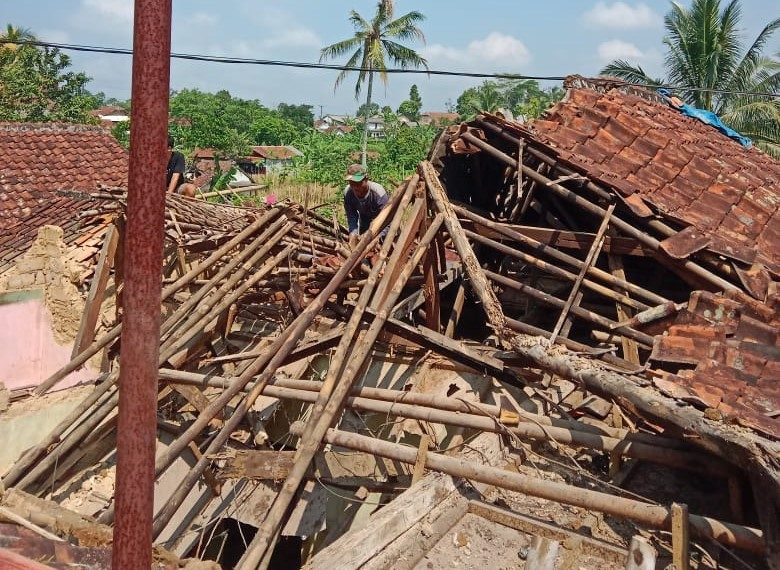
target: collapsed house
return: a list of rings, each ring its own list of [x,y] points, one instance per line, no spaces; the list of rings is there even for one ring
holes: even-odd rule
[[[778,163],[755,149],[747,149],[642,91],[628,91],[607,82],[570,78],[566,98],[541,120],[525,126],[489,114],[443,131],[417,173],[395,190],[389,204],[352,251],[338,222],[288,202],[265,208],[237,208],[167,196],[161,317],[154,537],[158,564],[183,567],[189,557],[217,561],[225,567],[408,568],[487,565],[534,568],[615,568],[776,566],[780,545],[777,525],[780,500],[778,357]],[[8,264],[0,276],[1,308],[15,306],[21,291],[39,290],[41,312],[58,310],[49,290],[67,279],[86,294],[67,358],[8,392],[9,408],[0,418],[19,441],[1,457],[4,488],[0,518],[19,517],[37,533],[21,542],[56,557],[56,538],[106,559],[114,512],[118,361],[121,330],[125,195],[106,192],[69,198],[83,202],[77,226],[41,230],[32,248],[22,232],[5,240]],[[23,533],[3,523],[0,527],[0,555],[12,546],[2,538]],[[18,276],[43,271],[42,283]]]

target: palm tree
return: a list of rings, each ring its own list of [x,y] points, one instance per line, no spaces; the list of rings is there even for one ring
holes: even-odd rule
[[[673,2],[671,11],[665,17],[666,36],[663,41],[667,48],[665,63],[668,80],[650,78],[641,67],[631,65],[623,60],[616,60],[602,69],[602,74],[615,76],[630,82],[657,85],[668,83],[681,89],[679,96],[689,104],[716,112],[728,125],[754,140],[757,146],[774,156],[780,158],[780,100],[772,97],[740,94],[745,92],[776,93],[780,87],[780,59],[762,55],[763,48],[780,25],[780,18],[773,20],[766,25],[749,48],[745,51],[740,32],[741,8],[739,0],[732,0],[721,10],[720,0],[694,0],[689,9]]]
[[[325,47],[321,51],[320,61],[336,58],[352,52],[345,65],[348,68],[360,67],[355,88],[356,100],[359,96],[363,85],[367,80],[367,95],[364,109],[370,109],[372,95],[374,74],[378,72],[382,81],[386,86],[388,77],[386,59],[402,69],[428,67],[425,59],[412,49],[393,40],[419,40],[425,42],[424,34],[416,25],[425,19],[424,15],[416,11],[412,11],[393,20],[394,6],[392,0],[381,0],[377,5],[377,12],[369,22],[354,10],[350,12],[349,19],[355,30],[354,36]],[[366,166],[366,153],[369,115],[365,113],[361,155],[362,164]],[[344,69],[338,74],[334,89],[346,78],[351,69]]]
[[[8,23],[5,32],[0,32],[0,53],[14,53],[26,42],[33,42],[37,40],[36,36],[27,28],[16,27]]]

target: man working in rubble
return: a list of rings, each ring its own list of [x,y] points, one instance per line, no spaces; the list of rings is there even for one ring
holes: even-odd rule
[[[344,196],[344,206],[348,223],[349,235],[349,244],[352,249],[357,243],[359,235],[367,231],[371,223],[388,202],[388,194],[382,185],[369,179],[366,168],[359,164],[353,164],[349,166],[345,179],[348,183]]]
[[[168,153],[169,159],[167,167],[166,192],[181,194],[188,197],[195,197],[196,189],[196,185],[186,182],[184,177],[185,171],[185,160],[183,154],[174,150],[174,139],[169,134],[168,139]]]

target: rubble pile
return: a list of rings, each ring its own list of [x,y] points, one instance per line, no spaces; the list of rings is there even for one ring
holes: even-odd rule
[[[731,185],[730,209],[713,222],[686,219],[686,206],[668,207],[659,173],[657,193],[629,186],[643,180],[638,149],[630,176],[609,164],[629,161],[623,149],[645,144],[633,129],[664,125],[665,106],[577,78],[568,97],[535,127],[488,115],[443,131],[417,172],[392,192],[391,201],[351,250],[337,221],[287,202],[261,208],[221,206],[169,195],[161,311],[154,541],[174,557],[216,560],[225,567],[402,568],[506,563],[527,568],[631,567],[644,559],[709,568],[771,563],[778,552],[778,482],[778,275],[767,226],[778,215],[754,209],[754,254],[736,240],[729,251],[717,231],[773,191],[766,183],[731,170],[749,186]],[[5,508],[13,510],[19,496],[52,500],[101,526],[113,524],[119,358],[122,329],[124,195],[105,194],[87,217],[104,225],[102,248],[93,263],[72,359],[31,387],[10,391],[11,407],[48,395],[97,354],[102,366],[85,394],[3,474]],[[33,523],[65,538],[70,533],[41,517]],[[586,98],[597,112],[569,112]],[[673,171],[673,160],[657,151],[654,159]],[[678,168],[670,183],[683,184],[685,166]]]

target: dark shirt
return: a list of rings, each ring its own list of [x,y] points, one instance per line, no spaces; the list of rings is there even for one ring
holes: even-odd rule
[[[179,173],[180,175],[176,184],[175,190],[185,182],[184,176],[185,170],[185,160],[183,154],[177,151],[172,151],[170,155],[167,167],[166,190],[168,189],[174,173]]]
[[[356,196],[349,186],[345,189],[344,204],[348,225],[349,233],[357,232],[361,234],[367,230],[371,223],[388,202],[388,195],[384,188],[379,184],[370,180],[368,183],[368,192],[365,197],[361,199]]]

